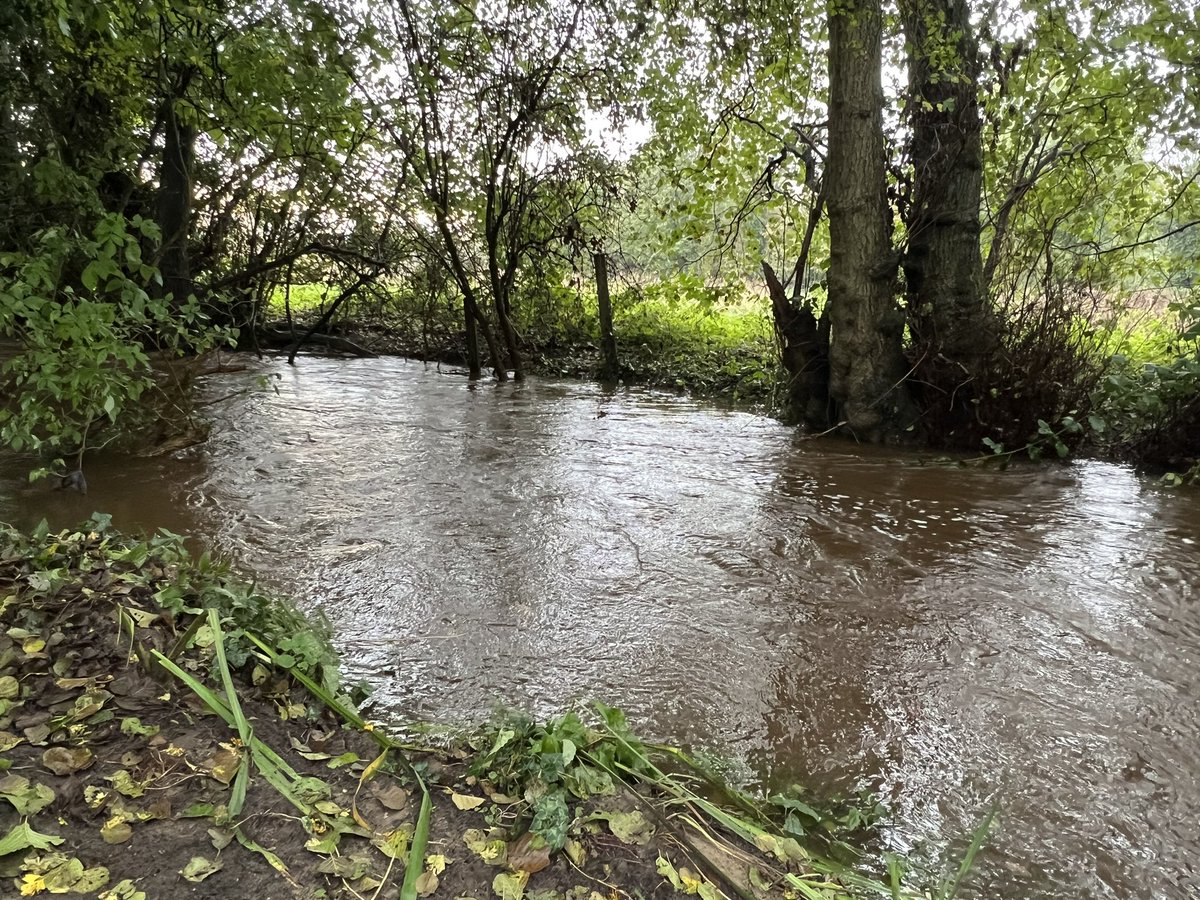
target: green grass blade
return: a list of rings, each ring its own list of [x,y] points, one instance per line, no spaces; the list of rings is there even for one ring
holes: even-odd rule
[[[254,756],[254,761],[263,775],[272,786],[299,810],[307,815],[315,815],[311,806],[296,794],[292,786],[301,781],[300,775],[258,738],[254,736],[249,749]],[[162,666],[196,693],[207,706],[230,726],[235,728],[235,721],[231,710],[215,693],[158,651],[151,651]]]
[[[986,815],[974,832],[970,843],[952,880],[938,891],[938,895],[941,900],[950,900],[957,896],[963,880],[972,867],[976,856],[986,840],[998,811],[997,807],[993,806]]]
[[[428,789],[423,780],[417,775],[417,782],[423,793],[422,801],[412,841],[407,856],[405,875],[400,894],[400,900],[417,900],[417,892],[416,883],[424,868],[424,857],[429,835],[431,811],[431,800]]]
[[[225,653],[224,636],[220,623],[220,615],[216,609],[210,608],[208,612],[208,622],[214,637],[214,649],[218,667],[230,712],[234,720],[244,751],[241,756],[239,768],[233,786],[228,808],[231,816],[237,817],[244,807],[249,778],[251,760],[253,756],[253,729],[242,710]]]

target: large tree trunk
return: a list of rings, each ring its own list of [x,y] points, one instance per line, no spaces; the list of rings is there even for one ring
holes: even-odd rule
[[[161,231],[161,246],[158,263],[163,279],[162,290],[164,295],[171,295],[176,304],[184,303],[193,291],[189,257],[189,247],[192,206],[192,170],[197,129],[179,119],[172,100],[168,99],[164,111],[164,145],[160,178],[157,223]]]
[[[982,146],[978,91],[979,58],[966,0],[902,0],[901,9],[904,25],[909,73],[910,156],[913,167],[912,193],[906,214],[907,248],[903,261],[912,333],[918,356],[955,367],[961,383],[976,375],[993,350],[995,333],[987,305],[980,245],[980,211],[982,180]]]
[[[830,225],[829,312],[831,319],[830,370],[830,396],[837,419],[857,439],[879,444],[913,438],[919,418],[906,383],[907,366],[902,347],[904,320],[892,294],[899,261],[891,246],[891,214],[886,195],[885,149],[882,125],[881,49],[882,15],[880,0],[851,0],[830,5],[830,126],[826,182]]]

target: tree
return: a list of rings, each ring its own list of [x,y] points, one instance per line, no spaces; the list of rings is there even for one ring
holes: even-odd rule
[[[980,212],[983,166],[979,96],[979,53],[966,0],[904,0],[901,7],[904,26],[908,80],[906,120],[910,132],[908,154],[912,175],[904,212],[905,243],[902,261],[913,346],[912,355],[920,360],[919,370],[926,381],[942,371],[949,377],[936,378],[957,407],[957,414],[970,416],[974,391],[968,384],[986,369],[995,350],[997,336],[984,285],[980,238]]]
[[[882,10],[879,0],[852,0],[829,5],[829,146],[825,177],[829,211],[830,261],[829,269],[830,361],[830,394],[836,420],[858,439],[870,442],[891,442],[912,435],[920,418],[905,381],[908,366],[903,353],[904,318],[895,301],[894,288],[898,260],[891,241],[892,216],[886,193],[886,163],[882,116]]]
[[[411,186],[421,201],[408,212],[408,226],[442,264],[462,295],[469,370],[476,378],[481,368],[474,335],[483,335],[498,380],[525,377],[522,345],[513,320],[513,302],[519,276],[529,265],[577,233],[580,208],[590,203],[591,178],[604,164],[587,148],[584,136],[585,117],[593,104],[602,105],[620,89],[613,71],[625,66],[630,49],[620,46],[621,22],[598,3],[561,4],[540,0],[506,3],[484,11],[399,0],[380,24],[396,49],[398,66],[381,67],[381,82],[374,88],[378,128],[390,137],[401,179]]]

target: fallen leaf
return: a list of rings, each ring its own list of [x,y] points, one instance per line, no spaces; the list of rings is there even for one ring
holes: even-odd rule
[[[145,792],[145,786],[135,781],[128,770],[120,769],[104,779],[112,784],[115,790],[126,797],[135,798],[142,796]]]
[[[25,654],[32,655],[40,653],[46,647],[46,641],[40,637],[34,636],[24,640],[22,644],[22,649]]]
[[[529,877],[528,872],[502,873],[496,875],[492,884],[493,891],[503,900],[521,900]]]
[[[160,730],[160,726],[156,725],[143,725],[138,717],[126,717],[121,720],[120,727],[120,731],[125,735],[146,736],[151,737],[158,734]]]
[[[84,694],[76,699],[71,715],[73,721],[84,721],[100,712],[113,695],[106,690],[96,690]]]
[[[44,745],[47,739],[53,730],[49,725],[43,724],[28,727],[23,730],[26,740],[30,743],[36,745]]]
[[[380,787],[373,791],[373,795],[385,808],[395,811],[400,811],[407,807],[410,796],[408,791],[396,784],[391,784],[385,787]]]
[[[393,859],[402,859],[407,852],[411,831],[408,826],[397,829],[389,833],[372,838],[371,843],[387,856]]]
[[[565,842],[564,850],[570,860],[579,868],[583,868],[586,860],[586,850],[581,842],[572,838]]]
[[[93,810],[97,810],[106,802],[110,795],[108,791],[93,785],[87,785],[84,789],[84,795],[85,801],[88,807]]]
[[[20,892],[21,896],[33,896],[46,890],[46,884],[44,879],[40,874],[32,873],[27,873],[22,876],[20,887]]]
[[[149,627],[152,623],[159,618],[159,614],[155,612],[150,612],[134,607],[130,606],[128,607],[123,607],[124,611],[130,618],[134,620],[139,627]]]
[[[50,771],[59,776],[65,776],[87,768],[92,765],[94,758],[93,752],[85,747],[70,748],[57,746],[47,749],[42,756],[42,765]]]
[[[201,802],[190,804],[178,813],[178,818],[198,818],[215,817],[216,811],[221,808],[211,803]]]
[[[16,699],[19,695],[20,686],[18,681],[15,677],[8,675],[0,676],[0,699]]]
[[[207,830],[214,848],[219,851],[223,850],[231,843],[235,836],[234,832],[230,829],[212,828],[207,829]]]
[[[137,889],[133,881],[129,879],[125,879],[99,895],[98,900],[146,900],[146,894]]]
[[[53,802],[55,795],[54,791],[46,785],[32,783],[22,776],[10,774],[0,779],[0,799],[6,800],[13,805],[19,815],[26,816],[36,814]]]
[[[504,865],[507,853],[507,843],[493,834],[486,835],[480,829],[468,829],[463,835],[463,841],[470,850],[480,856],[483,861],[493,865]]]
[[[0,752],[4,752],[18,745],[24,740],[22,737],[7,731],[0,731]]]
[[[430,870],[425,870],[416,879],[415,887],[418,894],[423,897],[433,894],[436,890],[438,886],[438,875],[434,872]]]
[[[438,875],[443,874],[449,862],[445,855],[441,854],[433,854],[426,856],[425,862],[426,868]]]
[[[359,879],[369,871],[371,863],[369,858],[362,856],[335,856],[323,860],[317,867],[318,871],[351,881]]]
[[[66,893],[72,890],[84,875],[85,869],[83,863],[77,858],[56,857],[50,859],[47,868],[41,873],[45,881],[46,890],[52,893]]]
[[[527,832],[512,843],[508,848],[507,865],[512,869],[534,874],[550,866],[550,849],[547,843],[542,837],[531,832]]]
[[[223,864],[219,861],[211,861],[201,856],[194,856],[179,873],[184,879],[194,883],[198,883],[220,870]]]
[[[623,842],[628,844],[645,845],[650,841],[654,831],[654,827],[638,809],[630,812],[622,812],[618,811],[599,813],[594,818],[607,820],[610,829],[614,835]]]
[[[456,808],[462,811],[472,810],[477,808],[487,802],[485,798],[478,797],[456,793],[452,792],[451,797],[452,801]]]
[[[60,677],[54,680],[54,684],[61,689],[68,690],[87,686],[93,683],[94,679],[91,677]]]
[[[236,750],[223,747],[207,762],[213,778],[225,785],[229,785],[236,775],[241,763],[241,754]]]
[[[71,888],[72,892],[82,894],[90,894],[97,891],[108,883],[110,872],[106,867],[99,866],[86,869],[74,883]]]
[[[64,842],[63,838],[53,835],[42,834],[36,831],[26,822],[21,822],[0,839],[0,857],[23,850],[30,849],[44,850]]]
[[[109,819],[100,829],[101,838],[108,844],[113,845],[125,843],[132,837],[133,830],[123,816],[118,815]]]

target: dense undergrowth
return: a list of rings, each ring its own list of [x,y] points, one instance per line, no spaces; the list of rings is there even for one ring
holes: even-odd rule
[[[626,286],[613,293],[614,329],[617,335],[621,381],[680,390],[770,407],[775,403],[780,376],[767,300],[735,285],[711,289],[698,278],[682,275],[670,281]],[[571,377],[596,377],[601,373],[600,328],[594,293],[572,287],[550,288],[543,286],[521,298],[516,308],[517,326],[528,358],[537,374]],[[462,363],[466,354],[461,305],[455,298],[439,296],[415,297],[403,290],[352,301],[341,311],[335,327],[368,332],[374,346],[420,358]],[[331,299],[322,286],[307,284],[277,290],[267,310],[268,319],[285,319],[289,311],[297,322],[312,322]]]
[[[511,715],[438,748],[405,745],[362,717],[338,681],[336,659],[324,630],[204,556],[191,556],[179,536],[163,531],[145,541],[121,537],[98,515],[78,531],[20,533],[0,525],[0,812],[0,874],[21,896],[72,892],[119,900],[173,895],[203,881],[211,896],[346,897],[496,896],[502,900],[600,900],[685,894],[712,900],[847,900],[866,897],[947,898],[958,894],[991,819],[984,823],[954,871],[934,878],[879,850],[878,829],[884,811],[875,803],[824,805],[796,790],[772,797],[753,797],[718,779],[682,751],[638,740],[620,711],[597,704],[586,717],[573,712],[543,725]]]
[[[1162,473],[1169,484],[1200,480],[1200,301],[1182,292],[1174,303],[1160,310],[1111,313],[1094,304],[1084,307],[1062,300],[1028,304],[1004,314],[1002,346],[976,401],[981,413],[965,426],[939,421],[937,396],[926,397],[927,426],[936,445],[953,426],[963,430],[953,443],[959,450],[977,450],[1002,462],[1014,456],[1061,458],[1080,454],[1131,461]],[[767,300],[742,285],[708,286],[693,276],[681,275],[671,280],[624,288],[613,295],[614,316],[623,380],[749,403],[780,413],[785,391]],[[419,298],[398,290],[348,303],[333,327],[367,334],[375,347],[422,358],[461,362],[465,354],[460,305],[448,297]],[[600,332],[594,297],[581,290],[542,288],[517,305],[514,316],[535,372],[546,375],[595,378],[601,373]],[[267,309],[267,319],[310,322],[324,310],[330,296],[318,285],[298,285],[277,291]]]

